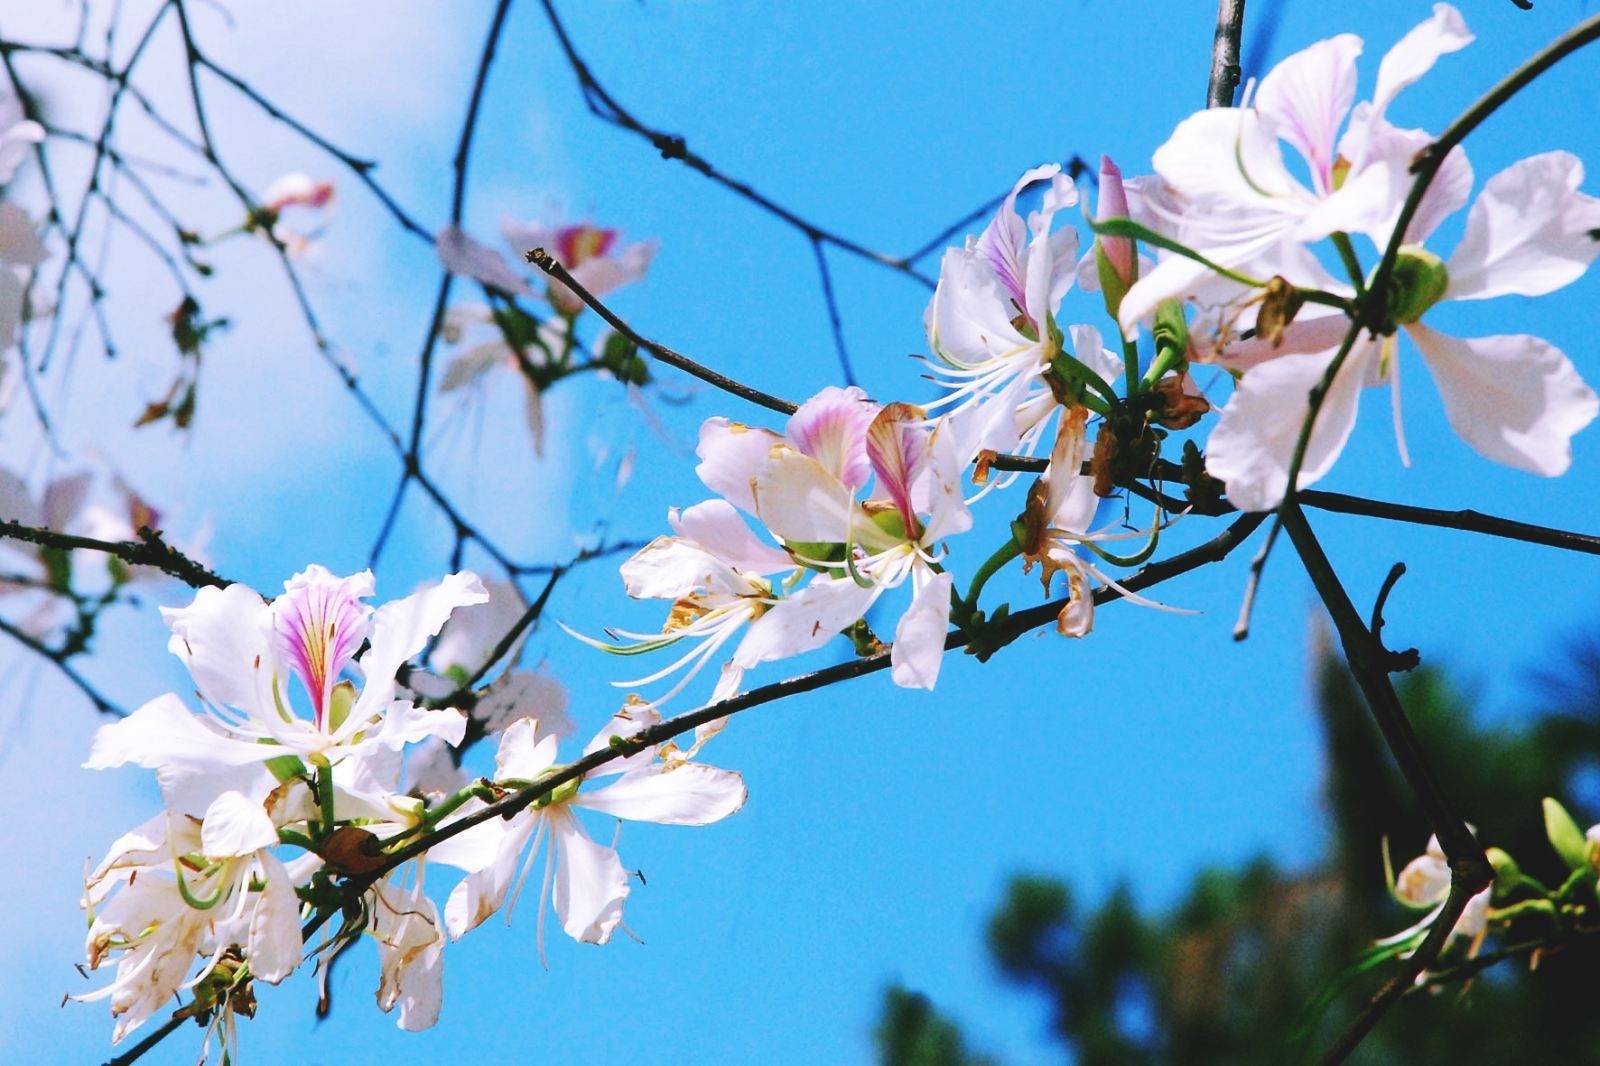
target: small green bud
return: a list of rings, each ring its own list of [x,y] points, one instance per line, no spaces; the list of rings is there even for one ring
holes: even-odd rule
[[[1521,879],[1522,875],[1519,865],[1510,854],[1497,847],[1491,847],[1486,850],[1486,856],[1495,872],[1495,885],[1501,888],[1509,888]]]
[[[535,809],[541,809],[550,805],[569,801],[577,794],[581,781],[581,777],[572,779],[557,786],[547,795],[534,803]]]
[[[1400,249],[1391,275],[1388,299],[1389,321],[1399,325],[1413,323],[1442,298],[1449,284],[1449,276],[1444,262],[1437,256],[1418,245],[1405,245]]]
[[[1189,342],[1188,326],[1182,302],[1174,299],[1161,301],[1156,310],[1152,327],[1152,336],[1157,349],[1170,349],[1180,353],[1187,353]]]
[[[1542,801],[1547,836],[1556,853],[1571,870],[1577,870],[1588,866],[1589,845],[1586,837],[1563,806],[1553,798],[1547,797]]]

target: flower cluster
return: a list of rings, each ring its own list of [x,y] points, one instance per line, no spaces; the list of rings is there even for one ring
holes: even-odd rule
[[[1554,944],[1577,931],[1591,932],[1600,913],[1596,898],[1600,888],[1600,824],[1583,831],[1560,802],[1548,797],[1542,801],[1546,836],[1563,872],[1561,881],[1547,884],[1526,872],[1518,860],[1499,847],[1488,847],[1486,853],[1494,871],[1494,881],[1470,898],[1446,938],[1442,961],[1418,975],[1418,984],[1428,982],[1431,973],[1450,970],[1462,960],[1449,952],[1457,940],[1466,943],[1465,958],[1473,959],[1492,938],[1509,936],[1525,945],[1547,939]],[[1405,957],[1415,951],[1444,910],[1452,881],[1451,867],[1437,837],[1431,837],[1424,852],[1389,878],[1389,892],[1400,905],[1422,915],[1412,926],[1375,942],[1372,958],[1394,955]]]
[[[381,971],[378,1004],[408,1030],[432,1026],[441,1008],[443,947],[501,908],[518,873],[549,839],[543,882],[564,930],[581,942],[605,943],[619,924],[630,881],[614,849],[590,839],[575,811],[584,808],[621,818],[700,826],[740,808],[746,795],[739,775],[692,762],[675,748],[633,741],[636,750],[593,771],[613,779],[603,787],[585,790],[582,774],[538,790],[553,775],[564,708],[526,706],[491,723],[501,729],[497,774],[443,793],[422,780],[406,749],[461,743],[469,718],[460,710],[405,698],[399,677],[415,685],[422,671],[407,666],[437,634],[454,677],[483,654],[463,627],[440,635],[452,614],[492,602],[479,578],[464,572],[373,610],[371,573],[340,578],[315,565],[287,582],[284,593],[269,602],[242,585],[202,589],[189,607],[163,611],[172,635],[169,647],[189,669],[203,706],[197,714],[169,693],[96,733],[87,767],[136,765],[156,771],[166,809],[116,841],[86,879],[83,904],[92,917],[86,945],[88,969],[114,968],[114,979],[79,1000],[109,1000],[119,1041],[182,991],[225,1046],[233,1041],[235,1016],[255,1011],[252,981],[278,984],[309,954],[302,941],[320,926],[323,940],[308,952],[327,961],[368,934],[377,945]],[[648,709],[623,709],[585,750],[608,749],[658,720]],[[437,862],[464,871],[442,910],[424,891],[427,868]],[[523,801],[490,818],[486,806],[522,794]]]
[[[827,388],[799,407],[782,434],[713,417],[700,431],[698,475],[719,498],[669,515],[674,534],[657,539],[621,568],[628,594],[673,603],[660,633],[622,633],[610,650],[631,655],[690,640],[694,648],[638,686],[688,667],[678,687],[740,632],[711,700],[733,696],[750,666],[808,651],[845,632],[865,651],[878,647],[864,617],[884,591],[908,583],[913,594],[894,625],[893,678],[900,685],[932,688],[952,621],[981,655],[1009,637],[998,624],[1009,608],[979,609],[983,584],[1008,562],[1041,567],[1047,595],[1055,574],[1067,575],[1057,628],[1076,637],[1089,632],[1096,595],[1134,596],[1108,570],[1146,560],[1174,510],[1226,500],[1240,511],[1268,511],[1330,470],[1351,430],[1363,391],[1384,384],[1394,389],[1397,433],[1402,334],[1433,373],[1453,428],[1484,457],[1537,474],[1558,475],[1571,463],[1570,438],[1600,412],[1600,401],[1557,347],[1528,334],[1455,339],[1423,321],[1439,302],[1548,293],[1577,279],[1600,252],[1600,201],[1579,191],[1583,166],[1564,151],[1529,157],[1488,180],[1468,210],[1463,237],[1447,260],[1424,245],[1471,196],[1474,172],[1459,144],[1415,177],[1436,137],[1390,121],[1402,91],[1473,39],[1456,9],[1441,3],[1382,58],[1371,97],[1355,105],[1361,40],[1344,34],[1289,56],[1247,93],[1246,105],[1202,111],[1184,120],[1154,155],[1154,175],[1126,179],[1111,159],[1102,160],[1089,251],[1065,219],[1081,204],[1076,184],[1053,163],[1026,171],[981,234],[946,252],[924,322],[930,356],[922,362],[939,394],[921,404],[874,402],[858,389]],[[1046,468],[963,596],[956,591],[944,540],[972,526],[971,508],[1041,464]],[[1093,528],[1099,501],[1128,490],[1158,505],[1148,523]],[[1188,371],[1197,362],[1224,367],[1233,389],[1217,419]],[[1109,319],[1107,331],[1063,316],[1075,283]],[[1127,557],[1110,554],[1102,544],[1119,536],[1146,542]],[[1173,432],[1192,432],[1179,463],[1163,452]]]

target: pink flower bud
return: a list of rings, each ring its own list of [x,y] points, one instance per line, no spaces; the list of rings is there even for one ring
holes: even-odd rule
[[[334,196],[335,186],[331,181],[317,181],[302,173],[289,173],[274,181],[263,194],[263,208],[276,214],[290,206],[303,206],[311,208],[324,208]]]
[[[1129,209],[1120,170],[1108,156],[1102,156],[1099,177],[1096,221],[1129,217]],[[1134,243],[1130,238],[1101,236],[1097,240],[1117,275],[1125,285],[1132,285],[1135,279]]]

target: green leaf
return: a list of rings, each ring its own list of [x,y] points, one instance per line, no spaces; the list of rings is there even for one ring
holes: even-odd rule
[[[1110,219],[1090,224],[1096,234],[1132,238],[1174,253],[1201,264],[1216,273],[1252,287],[1263,287],[1265,282],[1223,267],[1196,251],[1170,238],[1161,235],[1130,219]]]

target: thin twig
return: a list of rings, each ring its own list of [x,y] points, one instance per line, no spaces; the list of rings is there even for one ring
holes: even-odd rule
[[[798,409],[798,405],[746,385],[702,365],[670,348],[644,337],[607,307],[572,276],[570,272],[542,247],[526,252],[527,260],[570,289],[612,327],[662,362],[677,368],[730,394],[781,414],[792,414]]]
[[[0,632],[12,638],[34,653],[50,661],[69,681],[75,685],[92,704],[98,713],[119,718],[126,717],[128,712],[105,697],[68,662],[67,658],[4,619],[0,617]]]

